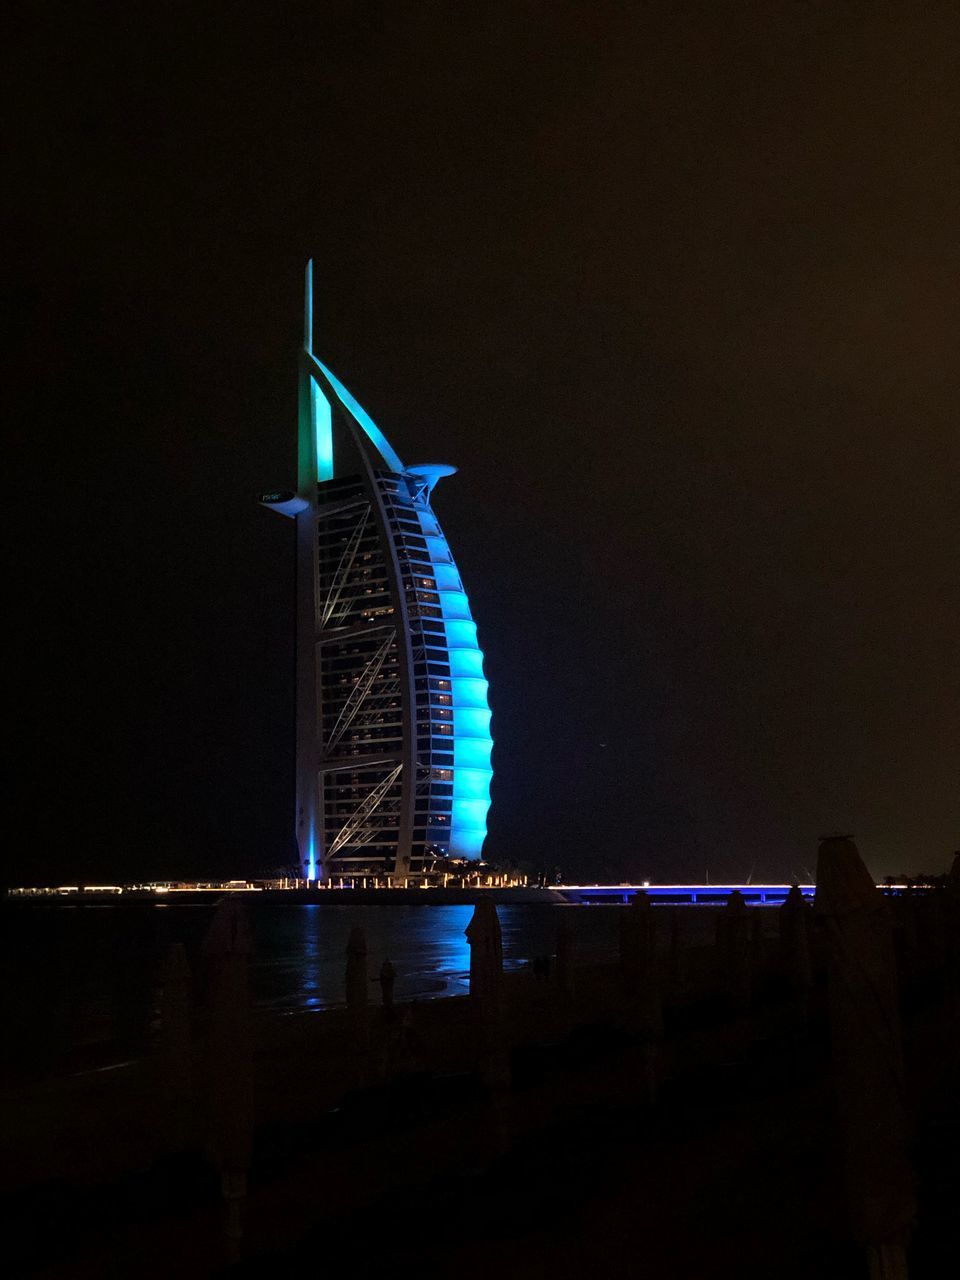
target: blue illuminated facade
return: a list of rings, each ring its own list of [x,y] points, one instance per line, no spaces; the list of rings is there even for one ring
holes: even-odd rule
[[[482,654],[467,595],[430,500],[436,483],[456,470],[444,464],[405,466],[375,423],[342,383],[312,353],[312,286],[308,267],[305,338],[300,367],[299,489],[262,496],[264,504],[296,520],[298,552],[297,730],[297,840],[306,879],[390,875],[403,879],[429,874],[440,859],[481,859],[490,800],[492,737]]]

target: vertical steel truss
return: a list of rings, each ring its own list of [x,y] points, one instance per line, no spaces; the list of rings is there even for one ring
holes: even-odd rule
[[[323,630],[334,619],[345,614],[346,610],[338,607],[343,588],[356,560],[356,556],[370,516],[369,504],[364,509],[357,525],[350,536],[330,585],[319,619],[319,629]]]

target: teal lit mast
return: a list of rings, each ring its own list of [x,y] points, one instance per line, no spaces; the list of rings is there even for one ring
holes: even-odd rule
[[[492,777],[490,719],[482,656],[466,593],[429,499],[438,480],[456,471],[443,463],[405,466],[375,423],[339,380],[314,356],[312,263],[306,265],[304,339],[299,362],[298,489],[261,495],[263,504],[295,520],[297,541],[296,748],[296,832],[303,877],[311,881],[386,875],[403,880],[425,875],[442,860],[481,858]]]

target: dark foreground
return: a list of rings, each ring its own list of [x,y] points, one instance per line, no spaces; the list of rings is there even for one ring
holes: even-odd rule
[[[203,1057],[210,1011],[197,999],[189,1082],[170,1089],[176,1063],[159,1043],[153,1055],[69,1087],[58,1081],[47,1095],[21,1091],[2,1100],[11,1139],[2,1200],[4,1252],[15,1274],[57,1277],[146,1276],[297,1276],[335,1269],[356,1276],[599,1276],[785,1278],[865,1277],[868,1264],[847,1223],[825,991],[823,945],[814,932],[813,982],[804,1019],[775,937],[751,938],[748,988],[731,986],[721,949],[672,940],[658,969],[664,1029],[655,1032],[621,964],[579,964],[568,952],[537,976],[530,970],[504,975],[504,1037],[510,1080],[492,1078],[477,1007],[467,998],[366,1009],[262,1021],[254,1026],[254,1136],[241,1244],[225,1242],[220,1180],[209,1147]],[[952,1274],[960,1238],[960,1117],[955,1013],[940,957],[895,903],[909,1111],[919,1210],[910,1248],[910,1275],[923,1278]]]

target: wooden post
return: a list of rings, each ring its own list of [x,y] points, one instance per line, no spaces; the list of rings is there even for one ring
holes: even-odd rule
[[[395,970],[388,957],[382,964],[379,977],[381,989],[382,1006],[386,1015],[392,1015],[394,1007]]]
[[[367,948],[363,929],[355,925],[351,930],[346,950],[345,991],[354,1062],[355,1083],[361,1087],[367,1083],[367,1074],[369,1041]]]
[[[190,985],[191,976],[184,946],[175,942],[168,948],[162,972],[157,1053],[165,1139],[174,1151],[189,1144],[195,1129],[195,1107]]]
[[[681,920],[681,912],[679,908],[674,907],[669,910],[669,931],[666,968],[666,976],[670,999],[676,999],[683,989],[684,979]]]
[[[556,973],[558,993],[568,1012],[572,1009],[576,995],[576,938],[567,920],[561,915],[557,933],[556,950]]]
[[[474,913],[465,931],[470,948],[470,993],[478,1034],[478,1070],[483,1082],[494,1089],[507,1085],[510,1077],[508,1058],[504,1041],[503,1012],[503,991],[502,935],[494,901],[488,895],[480,895]]]
[[[756,905],[748,909],[749,933],[749,963],[751,979],[751,991],[753,1000],[756,1001],[761,991],[765,976],[764,908]]]
[[[851,839],[839,836],[822,839],[819,851],[815,910],[825,925],[828,965],[828,996],[832,1049],[832,1069],[844,1152],[847,1198],[853,1235],[867,1250],[871,1280],[907,1280],[906,1245],[915,1217],[914,1177],[908,1152],[908,1120],[905,1096],[896,972],[889,912]]]
[[[206,1047],[206,1069],[210,1149],[221,1176],[221,1187],[224,1204],[224,1226],[228,1258],[235,1261],[239,1256],[243,1232],[242,1218],[252,1151],[253,1111],[253,1059],[247,974],[251,942],[242,903],[230,896],[219,903],[202,949],[207,968],[209,1004],[209,1020]]]
[[[810,992],[812,987],[812,972],[810,956],[809,923],[809,909],[797,884],[793,885],[778,912],[781,973],[786,983],[795,1012],[799,1031],[804,1031],[807,1025]]]
[[[640,1041],[642,1059],[641,1086],[645,1101],[652,1104],[656,1099],[659,1076],[659,1043],[662,1037],[663,1025],[656,944],[656,920],[653,907],[646,893],[638,890],[629,906],[620,908],[620,960],[627,1007],[627,1025]]]
[[[955,1064],[960,1064],[960,849],[954,855],[941,905],[942,933],[944,940],[946,979],[946,999],[949,1023],[949,1036]]]
[[[734,1013],[744,1013],[749,1006],[751,987],[750,952],[748,928],[748,909],[740,891],[734,889],[717,920],[717,953],[720,991]]]

